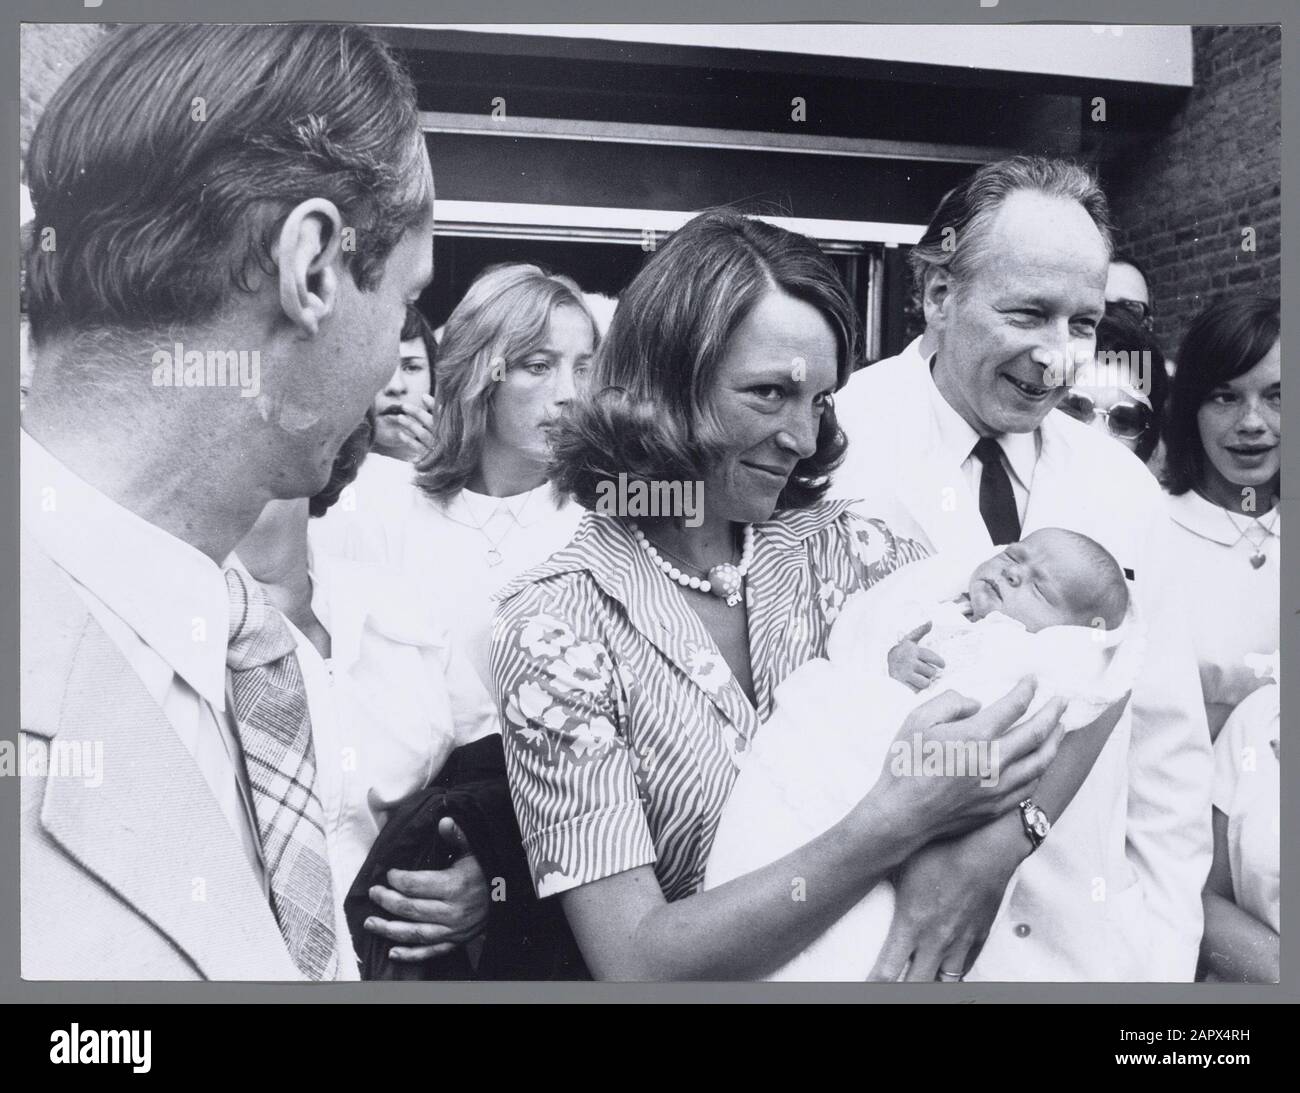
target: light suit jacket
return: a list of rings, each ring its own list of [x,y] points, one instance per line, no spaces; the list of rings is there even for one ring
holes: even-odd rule
[[[20,762],[31,771],[44,759],[49,775],[21,778],[21,971],[24,978],[40,980],[296,980],[304,978],[289,958],[272,912],[239,841],[218,806],[193,759],[116,646],[90,614],[68,577],[26,536],[22,537]],[[57,775],[58,755],[85,744],[102,746],[102,780]]]
[[[1210,810],[1212,755],[1195,661],[1178,589],[1167,587],[1166,512],[1162,493],[1153,477],[1123,445],[1059,412],[1051,411],[1039,429],[1041,443],[1022,534],[1053,525],[1092,536],[1133,574],[1129,588],[1148,627],[1148,655],[1130,704],[1089,775],[1045,842],[1018,870],[971,979],[1020,980],[1191,981],[1203,926],[1201,892],[1212,857]],[[920,538],[934,550],[994,548],[978,510],[978,500],[958,468],[942,465],[929,378],[917,340],[901,354],[861,370],[835,398],[838,419],[850,442],[845,464],[834,476],[835,495],[862,499],[861,512],[884,519],[895,533]]]

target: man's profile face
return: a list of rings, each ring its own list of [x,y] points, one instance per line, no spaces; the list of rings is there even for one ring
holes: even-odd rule
[[[927,324],[937,337],[936,383],[947,400],[977,432],[984,436],[1033,431],[1060,401],[1066,389],[1051,372],[1094,352],[1096,326],[1104,312],[1104,292],[1109,256],[1105,241],[1085,209],[1075,201],[1020,190],[1006,199],[993,218],[965,280],[950,283],[946,292],[927,291]]]
[[[303,403],[309,403],[317,424],[310,431],[310,442],[303,456],[311,462],[306,487],[299,483],[288,496],[316,493],[328,480],[329,472],[340,448],[392,374],[393,361],[398,358],[401,333],[407,310],[431,280],[433,268],[432,203],[424,222],[407,231],[389,255],[378,284],[366,292],[358,288],[348,273],[340,273],[338,306],[313,353],[314,360],[298,392]]]

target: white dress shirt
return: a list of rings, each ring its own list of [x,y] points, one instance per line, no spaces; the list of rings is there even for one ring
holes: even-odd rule
[[[243,770],[241,747],[227,702],[226,654],[230,606],[222,567],[193,547],[124,508],[76,475],[24,431],[20,435],[23,528],[68,576],[90,612],[142,681],[200,770],[223,814],[241,841],[259,885],[269,894],[250,792]],[[328,676],[317,652],[290,623],[298,650],[315,735],[315,719],[330,708]],[[336,931],[340,954],[338,979],[358,979],[350,944],[341,904],[347,888],[334,876]],[[233,555],[225,566],[244,569]]]
[[[370,451],[364,459],[353,482],[344,488],[335,504],[321,517],[312,519],[309,524],[309,537],[317,557],[327,554],[388,565],[413,507],[416,471],[411,463]]]
[[[1279,650],[1280,616],[1281,519],[1278,507],[1258,516],[1263,528],[1256,528],[1254,518],[1230,512],[1190,490],[1180,495],[1166,497],[1172,523],[1169,539],[1171,575],[1174,583],[1191,597],[1187,613],[1199,667],[1202,688],[1211,734],[1216,734],[1232,710],[1262,682],[1256,669],[1259,659]],[[1261,540],[1262,565],[1253,567],[1250,557],[1257,552],[1252,538]]]
[[[944,397],[933,380],[934,353],[925,362],[931,377],[928,390],[937,435],[945,463],[959,468],[974,498],[978,498],[984,464],[972,453],[981,436]],[[1032,433],[1006,433],[995,438],[1005,456],[1019,521],[1023,525],[1025,518],[1041,443],[1036,430]],[[910,345],[903,353],[921,358],[918,340]]]
[[[494,595],[516,576],[540,564],[569,542],[584,511],[569,500],[557,506],[548,482],[527,493],[502,499],[463,490],[444,506],[427,500],[418,507],[405,547],[406,568],[427,566],[432,572],[432,588],[439,601],[450,608],[452,630],[487,688],[493,688],[490,666],[492,631],[495,608]]]
[[[323,801],[333,872],[345,894],[353,882],[389,812],[432,782],[453,749],[499,731],[495,704],[464,657],[455,649],[445,626],[431,615],[427,599],[410,596],[402,575],[381,567],[314,553],[311,561],[312,610],[330,635],[331,708],[312,720],[318,767],[318,788]]]
[[[515,577],[542,562],[570,541],[584,510],[570,500],[557,504],[548,483],[514,497],[493,497],[463,490],[444,505],[433,500],[415,486],[411,466],[371,453],[363,463],[354,486],[355,500],[345,508],[342,501],[311,526],[315,550],[399,570],[405,574],[407,591],[427,597],[435,618],[445,621],[459,650],[466,656],[490,694],[495,694],[491,677],[490,656],[495,593]]]

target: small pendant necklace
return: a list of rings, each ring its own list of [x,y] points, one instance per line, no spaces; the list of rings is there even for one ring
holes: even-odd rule
[[[498,505],[484,520],[475,522],[473,511],[466,502],[465,508],[471,519],[469,526],[478,532],[489,543],[486,558],[489,567],[494,567],[502,563],[503,557],[499,548],[508,536],[518,527],[521,516],[532,497],[534,491],[530,491],[516,512],[502,499]],[[486,525],[503,510],[510,516],[511,520],[503,533],[494,540],[486,530]]]
[[[669,578],[683,587],[710,594],[724,600],[728,607],[735,607],[741,603],[743,586],[752,562],[753,552],[753,534],[752,525],[744,525],[743,542],[739,563],[723,562],[710,568],[704,578],[693,576],[683,571],[663,557],[659,551],[635,522],[629,522],[631,530],[638,544],[647,554],[652,562]]]
[[[1273,518],[1272,525],[1265,524],[1260,517],[1250,517],[1244,528],[1238,523],[1231,512],[1225,508],[1221,510],[1239,536],[1230,546],[1235,546],[1244,539],[1248,541],[1254,549],[1249,558],[1252,568],[1259,569],[1264,565],[1266,560],[1264,545],[1269,539],[1277,535],[1276,527],[1280,519],[1279,510],[1275,507],[1272,514]],[[1252,534],[1252,532],[1262,532],[1262,534]]]

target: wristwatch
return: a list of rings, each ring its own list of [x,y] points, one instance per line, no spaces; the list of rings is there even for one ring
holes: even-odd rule
[[[1024,830],[1032,845],[1033,850],[1037,850],[1050,832],[1052,825],[1047,813],[1030,798],[1020,801],[1019,806]]]

